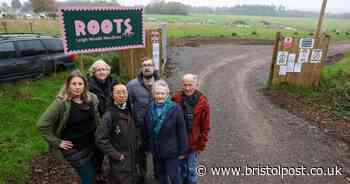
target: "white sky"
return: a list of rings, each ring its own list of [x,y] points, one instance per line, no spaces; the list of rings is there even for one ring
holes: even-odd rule
[[[310,10],[315,11],[319,11],[321,7],[322,0],[165,0],[168,1],[175,1],[194,6],[234,6],[240,4],[254,4],[277,5],[277,6],[281,4],[288,7],[288,9]],[[327,8],[327,12],[335,13],[339,13],[350,12],[350,4],[349,0],[328,0]],[[141,5],[139,4],[145,5],[153,0],[116,0],[120,3],[124,5],[131,5],[129,6],[137,5]],[[0,3],[6,2],[10,4],[11,0],[0,0]],[[23,2],[27,0],[21,0]],[[65,1],[63,0],[57,0],[60,1]],[[349,2],[346,4],[345,2]]]

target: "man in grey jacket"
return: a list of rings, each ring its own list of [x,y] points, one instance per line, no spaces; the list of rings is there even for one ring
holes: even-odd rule
[[[159,80],[159,76],[158,71],[154,70],[154,65],[151,59],[144,59],[142,63],[142,69],[136,78],[130,81],[127,85],[128,90],[129,94],[129,99],[133,114],[138,134],[138,140],[139,144],[144,145],[145,138],[143,134],[144,130],[144,117],[149,104],[152,100],[152,95],[151,91],[153,83],[158,80]],[[137,151],[137,160],[140,170],[141,175],[140,179],[140,183],[146,183],[148,178],[147,179],[146,175],[150,175],[149,173],[154,171],[147,171],[147,164],[153,164],[146,161],[151,162],[147,157],[146,151],[144,146],[140,146],[142,147]]]

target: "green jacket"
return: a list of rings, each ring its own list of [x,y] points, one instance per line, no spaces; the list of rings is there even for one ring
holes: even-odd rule
[[[70,101],[63,100],[61,97],[57,97],[40,117],[37,123],[37,127],[40,133],[47,142],[48,142],[50,149],[56,158],[60,160],[65,160],[59,146],[62,140],[61,138],[67,122],[69,115],[71,105]],[[101,120],[98,110],[98,98],[93,93],[88,93],[88,98],[93,105],[95,110],[95,122],[97,126],[100,124]]]

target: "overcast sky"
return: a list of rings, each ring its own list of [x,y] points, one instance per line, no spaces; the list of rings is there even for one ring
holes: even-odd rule
[[[285,6],[289,9],[310,10],[315,11],[319,11],[321,7],[322,0],[165,0],[168,1],[175,1],[194,6],[234,6],[240,4],[260,4],[273,5],[277,5],[277,6],[281,4]],[[327,11],[333,13],[339,13],[350,12],[350,6],[349,0],[328,0]],[[139,4],[145,5],[153,0],[118,0],[118,2],[124,5],[141,5]],[[6,2],[10,4],[11,0],[0,0],[0,3]],[[23,2],[27,0],[21,0]],[[344,2],[348,2],[347,4]],[[62,1],[64,0],[57,0]]]

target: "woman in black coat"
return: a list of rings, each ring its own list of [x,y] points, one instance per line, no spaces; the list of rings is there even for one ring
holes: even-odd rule
[[[104,113],[105,113],[112,101],[112,93],[111,89],[112,85],[118,83],[118,81],[112,79],[110,75],[111,68],[106,62],[101,59],[93,63],[89,69],[89,75],[88,79],[89,91],[95,94],[98,98],[99,102],[98,109],[102,117]]]

